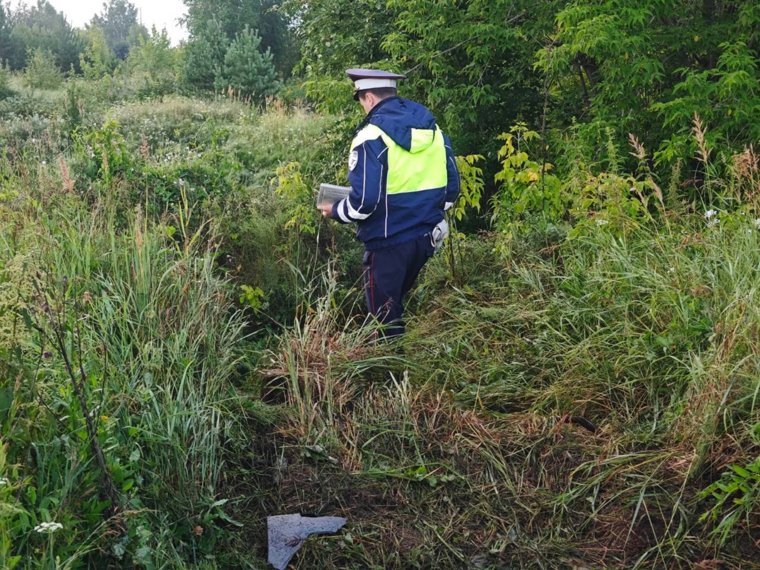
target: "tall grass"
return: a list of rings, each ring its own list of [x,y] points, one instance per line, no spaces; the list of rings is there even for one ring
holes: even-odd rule
[[[94,469],[86,451],[75,442],[88,438],[81,428],[82,411],[61,368],[65,357],[83,371],[86,403],[97,424],[97,439],[107,459],[107,469],[120,493],[109,531],[118,540],[108,548],[115,560],[151,565],[210,552],[218,523],[227,517],[217,494],[224,483],[223,441],[236,435],[237,400],[231,384],[240,356],[238,347],[243,336],[243,320],[233,305],[228,284],[216,275],[214,250],[189,234],[170,238],[165,225],[148,222],[137,212],[131,226],[120,232],[107,212],[96,207],[91,214],[79,205],[63,202],[57,212],[37,212],[37,235],[20,245],[16,256],[31,255],[36,273],[34,288],[27,287],[24,310],[31,316],[33,328],[17,331],[18,362],[31,382],[13,393],[13,417],[4,431],[15,445],[14,460],[22,459],[23,450],[34,443],[61,440],[80,460],[63,464],[48,443],[37,444],[49,448],[38,457],[36,474],[24,473],[26,489],[35,488],[37,498],[25,502],[27,524],[16,524],[15,533],[20,545],[26,544],[22,537],[36,521],[46,517],[72,517],[64,507],[70,501],[90,503],[90,518],[102,509],[100,484],[89,473]],[[72,546],[84,539],[76,519],[63,520]],[[45,341],[58,334],[65,340],[60,351]],[[60,507],[48,515],[43,505],[52,500]],[[33,417],[46,420],[33,429],[27,421]],[[43,354],[42,364],[33,364]]]
[[[330,434],[327,456],[308,451],[285,453],[288,460],[280,491],[284,507],[346,514],[354,523],[349,559],[391,568],[409,565],[550,568],[589,565],[593,567],[689,567],[702,561],[721,559],[727,567],[741,568],[751,563],[758,522],[752,467],[757,451],[759,349],[755,332],[760,322],[757,310],[759,233],[748,216],[722,214],[720,223],[708,225],[701,215],[673,220],[671,232],[657,233],[652,225],[639,223],[585,233],[548,252],[518,251],[497,264],[488,240],[463,242],[464,260],[491,260],[492,275],[475,272],[464,287],[442,286],[447,265],[435,258],[417,294],[419,316],[411,321],[398,362],[377,368],[369,383],[356,375],[366,357],[353,354],[361,327],[331,328],[331,335],[314,324],[331,322],[327,303],[285,334],[277,353],[290,403],[298,410],[285,437],[299,451],[312,441],[304,433]],[[305,564],[341,568],[344,551],[324,542],[302,556]],[[319,501],[303,490],[310,476],[337,496],[336,501]],[[701,491],[722,476],[719,503]],[[356,367],[325,366],[336,358],[352,359]],[[730,510],[733,499],[744,501],[745,507]]]
[[[208,103],[170,96],[161,102],[124,103],[113,111],[85,109],[75,147],[58,120],[9,119],[0,124],[0,139],[8,141],[0,163],[0,564],[76,567],[256,567],[262,555],[266,513],[342,514],[350,520],[343,534],[308,541],[296,564],[312,568],[629,568],[752,567],[758,529],[758,425],[758,232],[754,218],[757,170],[752,149],[734,158],[735,180],[711,180],[710,195],[727,197],[708,221],[694,204],[679,204],[677,183],[662,197],[642,149],[636,150],[644,181],[634,197],[628,183],[636,177],[577,175],[590,202],[570,234],[559,226],[505,243],[494,233],[456,239],[456,275],[444,258],[433,258],[409,303],[408,335],[399,343],[378,343],[375,323],[364,320],[356,270],[360,265],[348,232],[331,230],[312,209],[312,187],[337,175],[346,132],[338,119],[275,107],[263,115],[235,102]],[[65,528],[50,534],[34,531],[40,523],[55,521]],[[118,121],[101,126],[106,114]]]

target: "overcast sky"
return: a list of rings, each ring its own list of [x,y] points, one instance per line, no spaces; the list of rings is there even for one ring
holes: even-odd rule
[[[187,33],[185,29],[181,27],[177,21],[185,12],[185,6],[181,0],[128,0],[138,8],[139,14],[143,25],[150,29],[154,24],[159,30],[165,28],[174,45],[178,44],[182,39],[186,39]],[[48,0],[58,11],[63,13],[71,24],[77,27],[83,27],[96,14],[102,13],[104,0]],[[23,3],[30,5],[36,4],[36,0],[11,0],[11,6],[15,7]]]

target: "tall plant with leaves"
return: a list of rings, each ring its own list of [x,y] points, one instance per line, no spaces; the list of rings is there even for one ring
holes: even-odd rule
[[[0,100],[4,99],[12,95],[13,91],[10,84],[10,72],[4,65],[0,64]]]
[[[91,23],[92,27],[98,27],[102,30],[108,45],[116,58],[123,60],[127,58],[130,48],[130,36],[133,28],[141,27],[138,21],[138,10],[136,6],[127,0],[111,0],[103,5],[103,12],[92,18]]]
[[[388,0],[387,6],[398,11],[393,31],[384,38],[383,46],[407,74],[412,97],[424,102],[431,108],[457,142],[457,146],[465,151],[482,150],[483,139],[492,140],[506,126],[518,120],[536,121],[541,113],[542,79],[532,68],[532,54],[539,48],[544,35],[551,29],[556,1],[537,3],[520,0],[470,1],[453,3],[431,2],[427,0]]]
[[[9,10],[7,8],[4,3],[0,3],[0,54],[5,54],[0,59],[0,65],[6,63],[8,58],[11,53],[12,47],[11,31],[12,29]]]
[[[80,56],[80,67],[85,78],[90,79],[100,79],[110,74],[116,66],[116,59],[108,45],[104,32],[98,27],[93,26],[87,29],[82,35],[86,44],[84,49]]]
[[[683,78],[673,87],[673,96],[667,100],[655,103],[651,108],[662,118],[664,126],[676,131],[661,146],[657,156],[658,160],[670,162],[696,151],[695,139],[691,135],[693,119],[698,115],[710,129],[712,142],[721,142],[735,148],[760,140],[760,69],[758,65],[757,50],[752,50],[744,40],[720,43],[721,52],[715,67],[703,70],[683,68],[677,71]]]
[[[127,65],[133,75],[141,77],[143,82],[142,93],[147,96],[156,95],[163,95],[170,92],[176,87],[178,75],[178,60],[177,54],[172,48],[166,30],[158,31],[154,26],[149,36],[138,38],[138,45],[131,50],[127,61]]]
[[[24,71],[24,81],[26,85],[33,88],[48,89],[54,89],[61,85],[63,81],[63,75],[56,65],[54,55],[50,52],[41,48],[36,48],[30,55],[27,66]]]
[[[212,18],[205,25],[192,36],[185,49],[183,75],[185,84],[192,90],[205,91],[222,88],[222,77],[225,55],[230,42],[223,29],[220,20]]]
[[[573,0],[557,12],[554,31],[536,55],[536,65],[546,76],[550,88],[551,117],[555,126],[564,126],[574,117],[585,123],[584,136],[599,150],[606,144],[605,130],[612,127],[621,146],[630,132],[640,136],[647,147],[654,148],[671,134],[675,125],[680,135],[670,142],[661,158],[686,158],[688,154],[685,142],[694,112],[715,119],[736,143],[750,142],[757,132],[752,126],[739,126],[743,120],[756,124],[757,68],[753,59],[757,57],[758,39],[755,31],[760,18],[756,3],[745,0],[719,0],[704,2],[693,0],[665,0],[654,2],[641,2],[634,0]]]
[[[79,55],[84,47],[80,37],[66,19],[63,13],[59,12],[46,0],[39,0],[36,5],[29,7],[23,4],[12,13],[11,49],[3,55],[2,59],[8,59],[11,67],[18,70],[26,66],[29,53],[39,49],[50,51],[54,56],[56,64],[61,71],[67,71],[72,68],[79,71]]]
[[[190,33],[190,43],[206,35],[209,22],[216,21],[223,36],[230,42],[247,28],[256,31],[261,40],[262,50],[269,49],[272,54],[273,63],[280,74],[287,76],[293,65],[295,56],[292,43],[292,27],[276,0],[247,0],[243,2],[236,0],[183,0],[188,9],[184,21]]]
[[[391,67],[389,52],[381,45],[386,35],[392,31],[397,9],[388,6],[384,1],[366,0],[349,1],[345,0],[285,0],[283,6],[291,21],[299,23],[294,28],[294,41],[300,52],[300,59],[295,69],[306,77],[305,85],[307,93],[321,108],[329,112],[351,111],[353,107],[350,97],[351,85],[346,79],[344,73],[346,69],[358,67]]]
[[[495,174],[495,182],[501,186],[493,198],[493,222],[509,239],[524,231],[530,226],[537,224],[544,227],[558,223],[568,213],[569,201],[563,191],[560,179],[552,173],[553,165],[530,157],[528,150],[531,143],[540,143],[540,135],[523,124],[518,124],[498,137],[504,142],[498,153],[502,168]]]

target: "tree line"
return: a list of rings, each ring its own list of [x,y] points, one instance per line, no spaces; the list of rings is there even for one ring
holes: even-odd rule
[[[167,75],[177,75],[182,89],[200,92],[232,88],[245,96],[254,96],[258,99],[276,92],[282,79],[289,76],[296,54],[289,41],[290,33],[285,15],[275,10],[275,4],[268,0],[249,2],[216,2],[188,0],[184,22],[189,30],[189,40],[178,48],[172,48],[165,30],[149,30],[139,22],[137,8],[127,0],[109,0],[82,30],[75,28],[46,0],[39,0],[32,6],[21,5],[15,9],[0,1],[0,62],[7,71],[23,71],[32,66],[37,76],[61,74],[99,79],[125,68],[132,70],[136,67]],[[32,86],[39,87],[54,87],[56,82],[47,80]]]
[[[652,150],[658,162],[668,164],[693,153],[692,122],[697,114],[709,129],[711,142],[735,148],[760,140],[760,87],[758,65],[760,6],[751,0],[659,0],[643,3],[636,0],[550,0],[538,3],[522,0],[284,0],[186,0],[185,24],[189,34],[187,42],[171,51],[165,33],[147,31],[138,21],[136,7],[127,0],[110,0],[82,31],[75,29],[45,0],[38,0],[36,6],[13,9],[0,5],[0,57],[10,69],[21,70],[42,52],[50,55],[61,72],[94,76],[110,73],[137,51],[164,54],[163,60],[177,72],[181,88],[201,93],[231,89],[258,100],[276,93],[285,85],[296,86],[314,103],[331,110],[348,108],[350,87],[342,74],[347,67],[374,66],[407,73],[404,93],[429,105],[465,152],[483,151],[483,141],[490,141],[520,120],[543,132],[567,133],[568,129],[598,158],[610,138],[622,143],[632,131]]]

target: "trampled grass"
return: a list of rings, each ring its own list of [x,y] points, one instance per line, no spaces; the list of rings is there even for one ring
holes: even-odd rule
[[[300,568],[752,568],[758,543],[758,323],[758,233],[750,208],[719,213],[717,224],[698,213],[667,211],[667,224],[630,218],[588,225],[573,233],[531,236],[505,251],[497,233],[457,238],[450,255],[434,258],[410,301],[408,334],[400,344],[378,342],[376,325],[363,321],[356,252],[347,233],[335,232],[312,215],[310,185],[336,171],[334,146],[342,144],[339,120],[295,110],[254,111],[237,102],[208,103],[168,96],[163,102],[125,102],[109,114],[122,122],[104,126],[108,111],[99,106],[82,120],[80,145],[56,118],[20,117],[1,123],[0,171],[0,475],[0,562],[22,554],[26,568],[43,567],[56,557],[71,568],[103,565],[178,568],[264,567],[266,515],[290,512],[347,516],[349,523],[341,535],[309,540],[295,561]],[[65,529],[46,536],[34,528],[54,520]],[[240,285],[262,289],[259,298],[242,296]],[[98,463],[95,446],[102,450],[108,478]]]
[[[557,255],[513,257],[496,266],[491,279],[477,280],[463,288],[429,290],[446,268],[440,259],[420,288],[425,299],[404,343],[402,362],[341,403],[337,413],[323,397],[316,401],[308,424],[316,424],[329,413],[331,430],[315,432],[335,464],[308,453],[290,455],[282,492],[284,508],[343,515],[352,521],[351,542],[328,540],[303,555],[302,565],[338,568],[350,563],[390,567],[688,567],[720,559],[725,567],[740,568],[752,566],[759,531],[756,505],[735,518],[730,540],[718,542],[702,515],[712,506],[699,492],[731,465],[749,465],[756,456],[758,370],[755,304],[758,233],[747,220],[730,228],[697,226],[686,221],[677,234],[657,234],[645,227],[623,237],[601,232],[562,246]],[[288,352],[304,355],[300,373],[307,383],[315,371],[308,366],[311,344],[290,342]],[[297,451],[315,443],[314,435],[290,430],[286,436]],[[472,259],[480,259],[489,243],[466,242]],[[351,377],[333,368],[319,382],[345,382]],[[351,358],[350,343],[335,344],[331,358]]]

